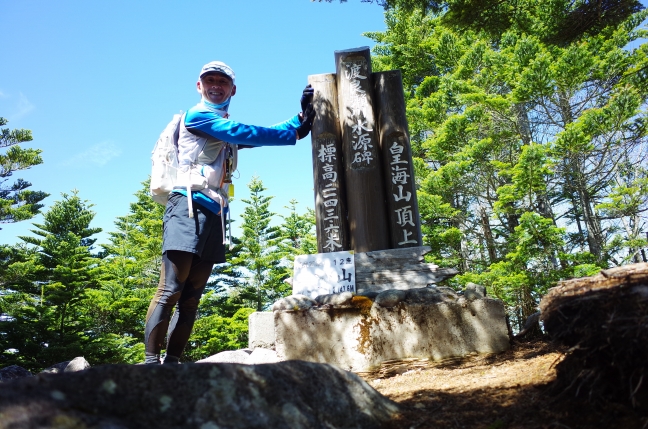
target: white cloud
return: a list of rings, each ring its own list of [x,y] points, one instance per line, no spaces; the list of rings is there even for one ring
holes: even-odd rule
[[[23,93],[19,93],[18,102],[16,106],[14,111],[10,116],[10,120],[16,120],[20,119],[28,114],[36,108],[27,98]]]
[[[111,160],[121,155],[121,149],[111,142],[107,141],[93,145],[85,151],[76,155],[63,163],[63,166],[81,165],[102,166],[106,164]]]

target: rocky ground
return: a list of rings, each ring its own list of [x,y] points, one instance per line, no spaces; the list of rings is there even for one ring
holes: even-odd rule
[[[477,356],[434,364],[421,360],[402,361],[384,365],[379,372],[361,374],[373,387],[403,407],[403,413],[392,426],[399,429],[454,428],[514,429],[521,428],[621,428],[625,429],[648,428],[648,410],[634,410],[627,406],[609,401],[590,400],[556,392],[552,385],[555,375],[555,365],[564,357],[564,351],[557,349],[544,340],[525,343],[517,343],[507,352],[492,356]]]

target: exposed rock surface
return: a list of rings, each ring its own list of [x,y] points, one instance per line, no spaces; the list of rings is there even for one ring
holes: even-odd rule
[[[245,349],[230,351],[224,351],[195,362],[197,363],[234,363],[250,365],[279,362],[276,351],[262,348],[257,348],[253,350]]]
[[[43,373],[51,373],[72,372],[81,371],[90,368],[90,365],[84,357],[77,357],[73,359],[74,360],[61,362],[51,366],[41,371]]]
[[[605,270],[594,276],[561,281],[544,296],[540,302],[541,318],[545,329],[555,344],[568,348],[565,358],[556,366],[558,386],[556,390],[573,392],[575,396],[583,396],[592,401],[625,401],[637,409],[648,410],[648,366],[645,361],[648,354],[648,263],[638,263]]]
[[[0,369],[0,381],[5,381],[32,376],[31,372],[17,365],[12,365]]]
[[[0,390],[0,429],[85,428],[117,429],[158,428],[208,429],[269,428],[379,428],[397,413],[397,405],[382,396],[357,376],[332,366],[298,361],[267,365],[248,366],[233,364],[189,364],[173,366],[119,365],[106,365],[75,373],[47,374],[6,382]]]
[[[432,287],[405,290],[386,290],[377,295],[375,301],[360,295],[354,296],[349,307],[321,306],[302,311],[275,311],[276,349],[279,360],[297,359],[315,362],[331,363],[356,372],[369,371],[388,360],[416,358],[436,360],[464,356],[474,353],[498,353],[510,347],[504,307],[502,301],[486,298],[469,300],[455,293]]]
[[[371,300],[375,300],[377,296],[380,292],[378,291],[365,290],[367,291],[359,292],[356,294],[359,296],[363,296]]]
[[[472,283],[467,283],[465,288],[464,295],[465,298],[470,301],[477,299],[481,299],[486,297],[486,287]]]
[[[65,367],[64,372],[73,372],[82,371],[86,369],[90,368],[90,365],[84,357],[76,357]]]
[[[246,363],[246,360],[249,358],[251,351],[243,350],[224,351],[200,360],[196,361],[196,363]]]
[[[315,300],[319,305],[338,305],[336,306],[350,305],[353,298],[353,293],[349,292],[344,292],[342,293],[321,295],[316,297]]]
[[[444,300],[444,295],[435,288],[417,288],[408,290],[406,296],[405,301],[409,303],[425,303],[429,304],[436,303],[440,302]]]
[[[458,298],[459,296],[455,290],[449,287],[445,286],[439,286],[435,288],[438,290],[438,291],[455,298]]]
[[[374,302],[383,308],[394,308],[399,302],[419,303],[456,302],[461,296],[451,288],[445,287],[428,286],[419,288],[399,289],[390,289],[379,291],[366,291],[356,294],[349,292],[334,294],[320,295],[313,300],[304,295],[294,295],[278,300],[272,307],[272,311],[306,311],[312,308],[346,308],[358,305],[353,296]],[[470,283],[466,292],[468,300],[480,299],[486,296],[484,287]]]
[[[252,352],[248,358],[244,363],[251,365],[257,364],[272,363],[280,362],[279,361],[276,351],[262,348],[257,348]]]
[[[307,296],[298,294],[286,297],[275,302],[272,307],[272,311],[302,311],[318,305],[317,302]]]
[[[41,373],[52,373],[52,374],[64,372],[65,369],[71,361],[65,361],[53,365],[41,371]]]
[[[275,350],[275,343],[274,320],[272,311],[257,311],[252,313],[248,317],[248,347],[251,349],[262,348]]]
[[[380,293],[375,297],[375,302],[379,305],[386,308],[391,308],[395,306],[399,303],[404,300],[407,294],[405,290],[399,290],[394,289],[390,290],[387,290]]]

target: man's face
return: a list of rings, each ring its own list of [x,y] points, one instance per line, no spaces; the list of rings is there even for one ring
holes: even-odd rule
[[[232,82],[229,77],[223,74],[215,72],[211,72],[202,76],[197,83],[197,89],[207,101],[215,104],[219,104],[224,102],[231,96],[235,95],[236,91],[236,87]]]

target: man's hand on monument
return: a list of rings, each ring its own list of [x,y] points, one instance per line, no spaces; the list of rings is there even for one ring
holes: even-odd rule
[[[300,116],[300,120],[301,124],[296,130],[297,134],[297,140],[301,139],[305,137],[310,133],[315,115],[315,111],[311,103],[309,103],[304,110]]]
[[[304,89],[300,100],[302,112],[306,112],[306,110],[309,104],[312,104],[314,93],[314,88],[309,84]]]
[[[311,123],[314,119],[316,113],[312,104],[313,103],[308,103],[305,107],[303,111],[297,116],[299,116],[299,120],[302,124],[306,121],[310,121]]]

